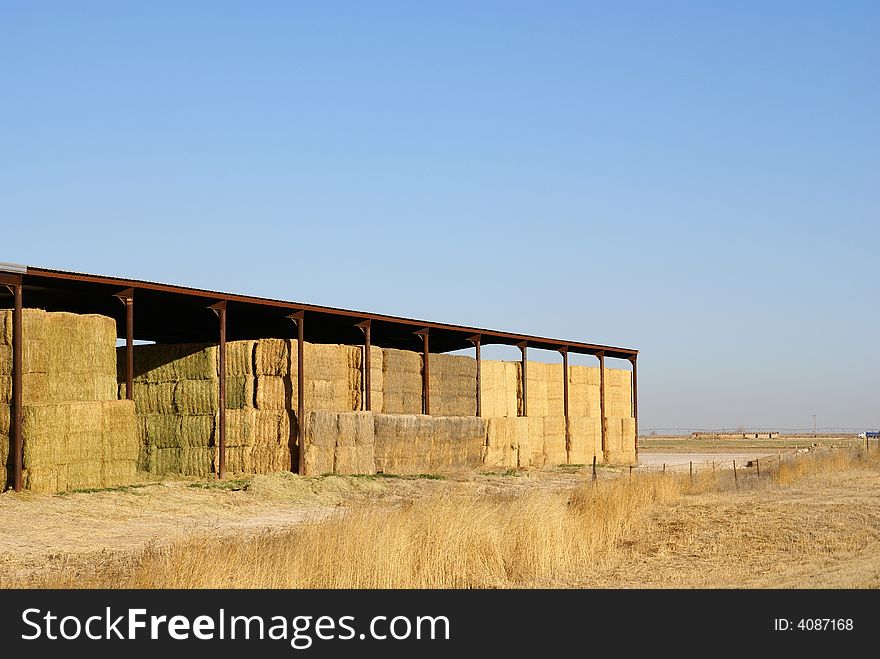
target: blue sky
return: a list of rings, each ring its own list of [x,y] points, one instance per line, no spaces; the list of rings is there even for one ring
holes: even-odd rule
[[[880,426],[877,270],[880,174],[880,4],[867,2],[574,2],[4,2],[0,6],[0,260],[126,276],[639,348],[641,427],[808,426]],[[514,358],[516,350],[486,354]]]

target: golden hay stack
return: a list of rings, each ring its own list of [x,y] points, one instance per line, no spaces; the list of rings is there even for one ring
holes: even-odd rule
[[[351,412],[339,413],[323,411],[306,412],[304,423],[304,475],[318,475],[330,473],[345,474],[372,474],[376,472],[374,449],[374,426],[372,412]]]
[[[484,418],[499,417],[516,417],[519,412],[519,397],[520,363],[486,360],[481,362],[481,414]]]
[[[529,418],[523,417],[489,418],[487,424],[486,442],[483,457],[483,466],[488,469],[512,469],[528,467],[532,464],[532,457],[529,430]]]
[[[420,414],[422,410],[422,358],[420,354],[415,352],[391,349],[383,349],[383,406],[381,410],[386,414]]]
[[[476,416],[476,360],[466,356],[439,354],[432,354],[430,358],[429,379],[431,406],[431,414],[438,416]]]
[[[481,465],[486,439],[486,420],[474,417],[435,417],[420,415],[398,415],[376,414],[374,418],[375,426],[375,455],[376,467],[380,472],[405,474],[422,473],[432,473],[477,467]]]
[[[23,446],[26,488],[40,492],[50,492],[89,488],[111,487],[132,482],[134,477],[141,444],[139,440],[134,405],[129,401],[81,401],[68,403],[46,403],[25,405],[23,411]]]

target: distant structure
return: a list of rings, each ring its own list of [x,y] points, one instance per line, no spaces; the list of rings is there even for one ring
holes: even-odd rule
[[[724,432],[694,432],[690,435],[696,439],[774,439],[779,437],[779,431],[753,432]]]

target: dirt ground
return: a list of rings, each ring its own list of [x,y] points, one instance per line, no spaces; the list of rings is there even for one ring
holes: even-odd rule
[[[46,495],[3,493],[0,497],[0,522],[6,532],[0,535],[0,586],[20,584],[55,574],[86,574],[95,564],[125,563],[149,546],[163,545],[187,539],[251,535],[279,532],[336,514],[344,506],[363,503],[389,505],[436,493],[516,493],[528,490],[567,488],[589,480],[589,470],[558,469],[517,474],[462,474],[443,477],[339,477],[303,478],[290,474],[259,476],[239,481],[175,481],[101,492]],[[880,588],[880,471],[866,466],[805,477],[788,486],[774,485],[769,481],[748,480],[736,490],[686,496],[671,504],[657,505],[637,531],[625,537],[616,551],[585,580],[574,581],[561,574],[554,587],[648,588],[693,587],[729,588],[764,587],[776,588],[857,587]],[[600,469],[600,479],[627,476],[628,469]]]
[[[598,570],[590,580],[575,584],[580,587],[649,588],[880,588],[880,472],[864,469],[806,477],[792,485],[733,492],[712,493],[684,498],[680,503],[656,510],[641,531],[625,540],[611,563]]]
[[[0,585],[25,581],[41,575],[87,571],[94,562],[122,562],[151,545],[164,545],[186,539],[284,531],[295,525],[326,518],[343,506],[370,500],[379,505],[394,503],[453,488],[488,493],[536,488],[564,488],[590,478],[583,470],[561,470],[516,475],[490,474],[454,474],[441,477],[329,477],[303,478],[293,474],[262,476],[223,483],[207,481],[173,481],[105,491],[51,495],[7,492],[0,495],[0,525],[7,531],[0,536]],[[611,477],[616,471],[600,470],[602,477]]]

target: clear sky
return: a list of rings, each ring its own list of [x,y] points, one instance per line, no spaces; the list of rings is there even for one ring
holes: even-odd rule
[[[815,413],[819,427],[880,426],[878,263],[880,228],[880,3],[872,2],[220,2],[54,2],[2,0],[0,12],[0,260],[154,280],[639,348],[641,427],[810,426]],[[517,350],[488,355],[515,358]]]

